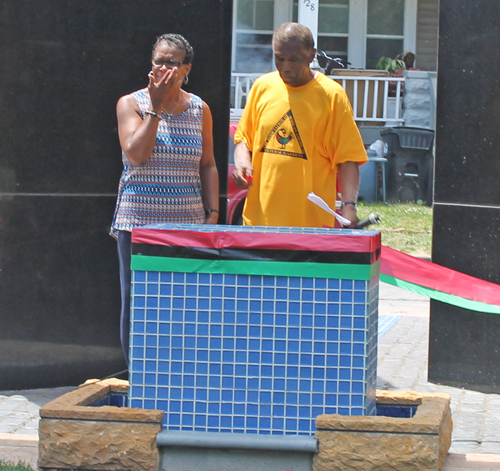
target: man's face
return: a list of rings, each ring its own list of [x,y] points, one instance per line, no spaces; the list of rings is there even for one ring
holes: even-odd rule
[[[313,76],[309,66],[315,55],[315,49],[307,50],[299,40],[295,40],[288,42],[273,41],[273,48],[276,66],[283,81],[288,85],[294,87],[299,87],[309,82]]]
[[[412,68],[414,63],[415,57],[413,54],[409,53],[405,56],[404,61],[407,69],[408,69]]]

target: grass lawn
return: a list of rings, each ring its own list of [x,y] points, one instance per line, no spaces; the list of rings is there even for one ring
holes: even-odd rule
[[[381,230],[382,244],[394,249],[411,255],[420,256],[431,256],[432,239],[432,208],[414,203],[396,203],[392,204],[372,203],[360,203],[357,213],[360,220],[364,219],[372,212],[377,213],[381,221],[379,225],[370,226],[370,229]]]
[[[12,461],[8,461],[2,460],[0,458],[0,471],[36,471],[31,466],[27,465],[20,461],[16,463]]]

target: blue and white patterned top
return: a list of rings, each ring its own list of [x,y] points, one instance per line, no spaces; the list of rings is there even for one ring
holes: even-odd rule
[[[205,223],[205,214],[202,201],[200,175],[199,171],[202,152],[203,105],[200,97],[192,94],[187,110],[173,116],[163,111],[158,127],[156,142],[152,155],[146,163],[140,166],[133,166],[122,151],[122,159],[124,167],[119,183],[118,196],[110,234],[116,238],[118,231],[130,231],[135,227],[158,223],[177,223],[200,224]],[[145,110],[150,109],[150,98],[146,88],[133,93],[143,120]]]

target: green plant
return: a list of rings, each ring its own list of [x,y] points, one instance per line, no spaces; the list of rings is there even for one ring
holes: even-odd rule
[[[32,467],[19,460],[17,464],[12,461],[8,461],[0,459],[0,471],[36,471]]]
[[[399,54],[396,58],[392,59],[388,57],[381,57],[376,64],[375,68],[379,70],[384,70],[388,71],[390,75],[394,74],[398,70],[405,69],[406,65],[402,59],[402,54]]]

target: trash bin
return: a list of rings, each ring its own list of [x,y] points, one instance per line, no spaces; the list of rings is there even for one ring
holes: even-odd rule
[[[367,149],[367,155],[370,160],[359,167],[360,179],[358,198],[359,200],[370,203],[377,201],[377,180],[378,176],[376,163],[370,159],[377,156],[376,152]]]
[[[433,176],[433,148],[434,131],[426,128],[396,126],[381,129],[380,134],[384,142],[384,155],[387,159],[387,200],[392,201],[416,201],[420,200],[428,206],[432,206]]]

